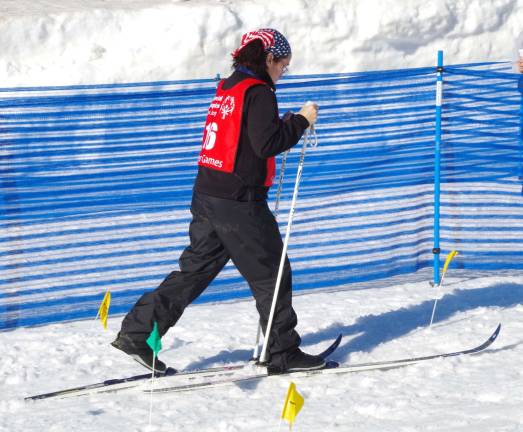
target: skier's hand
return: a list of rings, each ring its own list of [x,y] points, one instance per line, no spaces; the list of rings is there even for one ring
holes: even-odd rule
[[[308,102],[304,104],[298,113],[299,114],[306,118],[309,123],[309,126],[311,126],[316,122],[318,114],[318,105],[314,103]]]

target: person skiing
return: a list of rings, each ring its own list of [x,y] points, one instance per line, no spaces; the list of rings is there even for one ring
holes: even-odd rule
[[[208,111],[191,204],[192,221],[189,228],[190,244],[179,257],[180,270],[171,272],[156,290],[143,294],[122,321],[121,329],[112,345],[152,370],[154,355],[146,341],[156,321],[160,337],[176,324],[186,307],[202,293],[230,259],[248,283],[253,295],[264,334],[267,325],[283,244],[277,223],[267,204],[267,195],[275,174],[275,156],[291,148],[299,142],[306,129],[316,122],[318,109],[317,104],[305,104],[297,114],[289,113],[280,120],[274,86],[288,68],[292,57],[291,48],[286,38],[277,29],[265,28],[243,34],[239,47],[232,53],[234,73],[220,82]],[[301,339],[296,331],[297,317],[292,305],[292,280],[290,263],[286,256],[277,304],[269,337],[268,352],[268,367],[275,372],[317,369],[324,367],[326,363],[321,357],[307,354],[300,350]],[[155,373],[166,373],[166,364],[157,358],[154,362]]]

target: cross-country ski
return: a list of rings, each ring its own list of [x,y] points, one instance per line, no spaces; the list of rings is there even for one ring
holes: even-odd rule
[[[329,374],[338,374],[378,370],[386,370],[411,365],[430,360],[480,353],[489,347],[497,338],[501,329],[500,323],[490,337],[483,343],[473,348],[453,352],[436,354],[427,356],[382,361],[378,362],[358,364],[339,364],[328,360],[326,367],[318,370],[275,374],[268,372],[266,368],[253,364],[218,367],[209,369],[177,372],[171,369],[165,376],[159,377],[152,393],[180,392],[248,382],[270,377],[283,377],[287,376],[294,379]],[[26,397],[26,400],[34,400],[72,397],[100,393],[114,393],[142,387],[144,391],[150,391],[148,384],[151,377],[149,373],[126,378],[107,380],[103,382],[44,394]],[[326,359],[334,353],[341,340],[341,334],[320,356]]]
[[[130,389],[141,385],[146,381],[151,379],[151,373],[136,375],[124,378],[109,379],[102,382],[57,391],[33,396],[29,396],[24,399],[29,400],[34,400],[56,398],[61,398],[98,393],[106,393]],[[215,379],[241,373],[242,370],[253,370],[256,366],[253,364],[244,365],[231,365],[198,370],[177,371],[172,368],[167,368],[166,374],[156,377],[163,380],[176,375],[176,381],[189,380],[194,380],[200,378],[208,379],[212,378]],[[331,345],[317,355],[325,360],[333,353],[340,344],[342,339],[342,335],[338,335]],[[267,368],[260,366],[261,371]]]

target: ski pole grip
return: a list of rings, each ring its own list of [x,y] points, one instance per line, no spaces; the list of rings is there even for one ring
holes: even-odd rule
[[[309,126],[308,130],[312,136],[313,139],[309,142],[309,146],[313,148],[317,147],[318,143],[315,127],[315,124],[313,124]],[[317,104],[310,100],[306,102],[305,105],[313,105],[317,106]]]

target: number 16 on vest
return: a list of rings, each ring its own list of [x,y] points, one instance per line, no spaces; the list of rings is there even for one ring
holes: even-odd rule
[[[218,130],[218,126],[216,122],[211,122],[206,125],[205,130],[206,128],[206,134],[205,139],[203,144],[203,148],[207,150],[213,149],[215,145],[216,139],[216,134]]]

